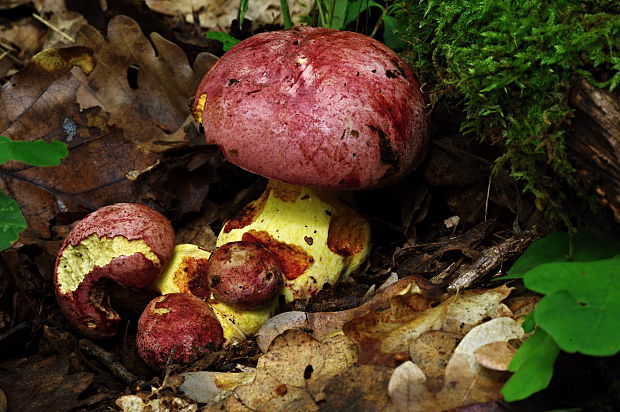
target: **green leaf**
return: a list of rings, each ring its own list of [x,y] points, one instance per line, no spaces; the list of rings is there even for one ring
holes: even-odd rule
[[[68,155],[68,150],[65,143],[55,140],[50,143],[41,140],[33,141],[14,141],[7,137],[0,136],[0,164],[3,164],[11,160],[15,160],[35,166],[56,166],[60,164],[60,160]]]
[[[343,24],[343,28],[359,18],[360,14],[370,8],[374,7],[378,7],[382,9],[384,7],[372,0],[352,0],[354,1],[349,1],[346,10],[346,15]]]
[[[569,236],[567,232],[553,232],[547,236],[532,243],[508,271],[508,276],[502,278],[521,278],[528,271],[540,265],[551,262],[559,262],[568,260],[569,256]],[[597,236],[587,230],[583,230],[576,234],[574,238],[574,251],[571,260],[581,262],[588,262],[612,257],[620,253],[620,241],[613,239],[608,239]]]
[[[333,13],[331,17],[331,21],[330,28],[340,30],[344,28],[347,11],[349,4],[348,0],[334,0],[334,4],[332,6]]]
[[[0,191],[0,250],[3,250],[11,246],[11,244],[17,240],[20,232],[24,230],[27,226],[26,221],[18,206],[17,202]]]
[[[384,28],[383,32],[384,42],[387,46],[394,50],[403,49],[407,47],[407,43],[401,39],[398,28],[400,23],[395,17],[389,15],[385,15],[383,19],[384,21]]]
[[[247,12],[249,0],[241,0],[240,3],[238,15],[239,25],[241,28],[243,23],[245,15]]]
[[[537,329],[535,333],[518,349],[509,366],[509,370],[515,372],[502,388],[501,392],[507,402],[511,402],[527,398],[532,394],[541,390],[547,387],[553,374],[553,366],[559,353],[559,348],[553,339],[543,329]]]
[[[214,39],[220,41],[223,45],[223,50],[226,51],[230,50],[233,46],[240,42],[240,40],[234,37],[229,34],[224,32],[214,31],[210,31],[206,33],[207,38]]]
[[[562,262],[545,264],[527,273],[524,278],[525,285],[530,289],[547,295],[537,305],[534,314],[537,324],[553,337],[562,350],[572,353],[577,352],[597,356],[610,356],[620,351],[620,329],[617,324],[620,317],[620,257],[591,262]]]

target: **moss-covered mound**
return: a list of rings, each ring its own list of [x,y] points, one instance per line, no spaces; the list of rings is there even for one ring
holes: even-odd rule
[[[549,213],[556,216],[567,194],[566,187],[573,193],[585,193],[575,181],[565,148],[565,131],[572,115],[568,102],[568,91],[577,78],[584,77],[597,86],[612,91],[620,84],[620,3],[616,0],[556,0],[544,1],[534,0],[516,1],[494,0],[406,0],[400,17],[404,22],[403,33],[410,46],[406,55],[417,69],[434,101],[446,96],[460,99],[465,118],[462,131],[501,145],[505,153],[497,161],[497,167],[505,167],[523,186],[524,190],[533,193]]]

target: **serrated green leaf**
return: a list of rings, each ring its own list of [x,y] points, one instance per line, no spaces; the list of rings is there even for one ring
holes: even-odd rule
[[[27,227],[26,221],[18,206],[17,202],[0,191],[0,250],[3,250],[9,247],[18,239],[19,233]]]
[[[240,42],[240,40],[234,37],[227,33],[216,31],[210,31],[206,33],[206,37],[212,39],[220,41],[223,45],[223,50],[226,51],[230,50],[233,46]]]
[[[501,392],[507,402],[511,402],[527,398],[532,394],[541,390],[547,387],[553,374],[553,366],[559,353],[559,348],[553,339],[543,329],[537,329],[535,333],[518,349],[509,366],[509,370],[515,372],[502,388]]]
[[[41,140],[33,141],[14,141],[8,137],[0,136],[0,164],[3,164],[10,160],[14,160],[35,166],[56,166],[60,164],[61,159],[68,155],[67,145],[65,143],[55,140],[50,143]]]
[[[572,353],[577,351],[585,354],[599,356],[610,356],[620,351],[620,329],[617,324],[620,317],[620,257],[590,262],[566,262],[545,264],[527,273],[524,278],[525,285],[530,289],[547,295],[537,305],[534,314],[537,324],[553,337],[562,350]]]

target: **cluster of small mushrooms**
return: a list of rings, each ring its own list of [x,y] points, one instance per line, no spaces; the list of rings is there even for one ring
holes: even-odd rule
[[[414,169],[423,157],[428,138],[428,124],[422,92],[411,70],[393,51],[374,39],[355,33],[318,28],[298,27],[288,30],[259,34],[237,44],[210,69],[197,89],[194,107],[195,119],[203,124],[208,144],[217,144],[229,162],[270,179],[264,193],[223,226],[213,253],[189,244],[176,245],[173,227],[165,217],[144,205],[125,203],[110,205],[94,212],[78,223],[65,239],[56,262],[55,281],[58,303],[69,321],[81,334],[98,339],[115,335],[120,318],[110,306],[106,285],[111,281],[128,288],[156,290],[160,295],[149,303],[138,321],[137,346],[141,357],[154,368],[161,369],[169,362],[186,363],[205,352],[217,350],[254,334],[274,312],[282,298],[285,302],[312,297],[327,283],[334,285],[360,267],[370,251],[370,224],[343,199],[342,191],[374,188],[393,183]]]

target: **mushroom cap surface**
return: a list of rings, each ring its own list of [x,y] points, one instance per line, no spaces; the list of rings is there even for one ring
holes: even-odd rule
[[[424,108],[425,100],[419,84],[410,68],[388,47],[371,38],[357,33],[302,26],[287,30],[259,34],[237,44],[220,59],[204,77],[197,90],[194,106],[194,115],[204,126],[207,143],[218,145],[229,161],[256,174],[294,184],[324,189],[347,190],[364,189],[388,185],[402,178],[419,164],[425,154],[428,138],[428,119]]]

